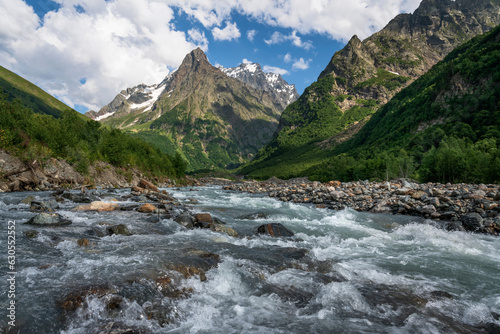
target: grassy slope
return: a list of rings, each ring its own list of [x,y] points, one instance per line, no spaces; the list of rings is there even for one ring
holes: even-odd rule
[[[60,117],[63,110],[72,109],[65,104],[52,96],[37,86],[14,73],[0,66],[0,88],[5,93],[6,93],[11,100],[17,98],[21,100],[23,104],[38,113],[47,114],[56,117]],[[88,118],[80,114],[82,119],[86,119]]]

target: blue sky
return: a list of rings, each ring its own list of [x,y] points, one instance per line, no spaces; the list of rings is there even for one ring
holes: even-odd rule
[[[403,12],[414,12],[420,0],[290,0],[57,0],[0,0],[0,12],[8,13],[0,23],[0,64],[26,78],[79,111],[97,110],[111,101],[120,90],[142,83],[152,84],[160,82],[167,74],[178,67],[186,54],[196,47],[202,47],[212,64],[233,67],[245,61],[257,62],[268,72],[280,73],[287,82],[295,84],[299,94],[315,80],[328,63],[334,52],[341,49],[354,33],[362,39],[379,30],[396,15]]]

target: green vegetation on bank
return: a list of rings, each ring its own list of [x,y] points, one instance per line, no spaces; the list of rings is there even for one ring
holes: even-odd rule
[[[421,181],[450,182],[500,182],[500,26],[488,33],[475,38],[454,50],[446,58],[417,80],[399,93],[373,115],[369,121],[354,138],[335,147],[324,149],[303,141],[304,146],[300,150],[285,142],[273,148],[276,152],[284,147],[292,147],[287,156],[273,157],[271,152],[262,152],[267,159],[242,169],[251,176],[263,179],[273,176],[284,178],[300,176],[308,176],[313,179],[324,181],[335,179],[343,180],[372,179],[381,180],[399,177],[412,177]],[[310,137],[314,137],[314,127],[309,127]],[[336,99],[332,95],[325,99]],[[327,111],[323,109],[315,113],[321,113]]]
[[[184,176],[186,165],[180,154],[172,156],[163,153],[158,149],[140,139],[125,134],[119,130],[102,127],[100,123],[95,121],[82,119],[76,111],[69,109],[63,110],[58,118],[45,114],[36,113],[30,108],[23,106],[24,102],[18,99],[11,101],[3,92],[0,96],[0,147],[28,162],[36,159],[42,162],[50,158],[63,158],[75,166],[77,170],[84,174],[88,171],[89,166],[96,161],[104,161],[118,167],[136,167],[148,174],[157,176],[164,175],[179,177]]]

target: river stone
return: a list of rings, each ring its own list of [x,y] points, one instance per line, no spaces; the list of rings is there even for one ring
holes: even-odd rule
[[[138,207],[138,212],[145,213],[151,213],[156,211],[156,206],[152,204],[146,203],[147,204],[143,204],[139,209]]]
[[[132,235],[132,234],[127,227],[123,224],[118,224],[120,225],[115,225],[107,228],[107,231],[108,235],[112,235],[114,234],[119,235],[123,235],[128,236]]]
[[[412,193],[411,192],[411,197],[418,200],[425,196],[427,196],[426,192],[422,191],[416,191]]]
[[[59,205],[56,200],[51,199],[53,200],[43,201],[41,202],[32,200],[30,208],[32,210],[41,211],[45,211],[52,212],[58,209],[59,209]]]
[[[39,232],[35,230],[28,230],[24,232],[24,233],[27,238],[32,239],[38,237]]]
[[[466,214],[461,217],[460,220],[464,226],[465,227],[469,230],[474,231],[476,231],[483,228],[483,218],[477,213],[469,213],[471,214]]]
[[[289,237],[294,236],[294,233],[287,229],[286,227],[279,223],[269,223],[271,224],[266,224],[262,225],[257,228],[257,233],[260,234],[267,234],[271,236],[276,237],[280,236]]]
[[[428,215],[432,214],[436,212],[436,207],[435,209],[434,205],[426,205],[422,207],[422,211],[420,211],[424,214],[428,214]]]
[[[160,192],[158,188],[150,182],[144,179],[140,179],[139,184],[138,186],[142,188],[150,190],[156,192]]]
[[[193,228],[194,227],[193,223],[195,222],[195,218],[187,214],[182,214],[180,215],[174,219],[177,223],[189,229]]]
[[[210,214],[208,213],[200,213],[195,215],[195,218],[197,222],[205,222],[210,223],[212,222],[212,218]]]
[[[25,197],[20,203],[22,204],[31,205],[32,201],[34,201],[35,197],[30,195],[30,196]]]
[[[252,220],[263,219],[267,219],[268,217],[268,215],[264,213],[260,213],[260,212],[258,213],[251,213],[242,215],[237,217],[237,219],[246,220]]]
[[[60,196],[62,197],[76,203],[90,203],[93,201],[90,198],[82,194],[78,194],[66,192],[67,193],[64,193]],[[94,199],[96,199],[95,196]]]
[[[231,228],[222,224],[212,224],[211,229],[212,230],[216,232],[224,233],[232,237],[238,237],[238,232]]]
[[[117,209],[118,209],[119,205],[115,203],[105,202],[100,201],[96,201],[89,204],[83,204],[76,207],[72,210],[81,211],[99,211],[97,212],[106,211],[113,211]]]
[[[56,213],[40,213],[27,221],[26,224],[38,226],[55,227],[61,226],[70,225],[72,222],[66,219],[65,219],[60,215]]]

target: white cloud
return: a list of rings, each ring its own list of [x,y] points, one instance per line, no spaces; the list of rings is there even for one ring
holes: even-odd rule
[[[244,64],[246,64],[253,63],[253,62],[245,58],[242,60],[243,65]]]
[[[226,22],[226,27],[223,29],[216,27],[212,29],[212,33],[214,37],[215,40],[219,40],[223,41],[225,40],[229,41],[234,39],[238,39],[241,35],[241,34],[235,23]]]
[[[422,0],[310,0],[306,6],[303,0],[278,1],[274,0],[137,0],[54,0],[62,7],[57,11],[49,12],[41,21],[31,7],[21,0],[0,0],[0,13],[7,13],[0,21],[0,64],[16,72],[72,105],[79,104],[96,110],[108,102],[123,88],[133,86],[141,82],[154,83],[162,80],[169,70],[178,66],[186,54],[199,45],[203,50],[208,50],[208,41],[203,30],[193,28],[185,32],[176,30],[174,23],[174,10],[183,12],[212,32],[216,40],[233,40],[242,36],[230,14],[236,12],[262,24],[291,30],[289,34],[275,33],[267,40],[270,44],[289,42],[298,47],[306,49],[312,48],[311,42],[301,40],[305,34],[314,33],[325,34],[331,38],[346,41],[355,33],[363,39],[384,26],[396,15],[402,12],[412,12]],[[303,69],[311,60],[294,59],[290,54],[287,61],[293,64],[292,69]],[[286,70],[267,66],[267,69],[282,74],[288,74]],[[248,30],[246,37],[251,41],[257,32]],[[76,12],[75,5],[80,5],[84,12]],[[84,84],[79,83],[81,78],[87,78]]]
[[[312,60],[310,59],[307,61],[306,61],[302,58],[299,59],[294,61],[293,66],[292,64],[292,69],[295,70],[305,70],[309,68],[309,62]]]
[[[195,44],[199,45],[202,50],[207,51],[209,42],[205,35],[205,33],[200,31],[200,30],[194,28],[189,30],[188,31],[189,41]]]
[[[312,48],[313,46],[311,41],[303,42],[299,36],[297,36],[297,32],[295,31],[291,31],[293,32],[289,35],[285,35],[281,33],[276,31],[271,35],[270,39],[266,40],[264,40],[266,44],[270,45],[277,44],[287,41],[291,41],[293,45],[308,50]]]
[[[170,23],[174,16],[173,10],[163,3],[146,0],[118,0],[107,2],[93,0],[79,1],[86,12],[78,13],[73,6],[76,0],[58,0],[62,7],[56,12],[49,12],[44,18],[42,26],[31,8],[20,0],[0,1],[0,11],[9,13],[9,21],[1,20],[0,27],[0,58],[2,65],[25,77],[72,106],[77,104],[95,110],[110,102],[116,94],[124,88],[134,86],[140,83],[156,83],[162,80],[169,70],[178,66],[186,54],[199,45],[206,50],[207,42],[203,34],[193,29],[188,32],[189,38],[183,31],[175,31]],[[81,85],[80,78],[86,78],[86,82]]]
[[[277,67],[265,65],[264,67],[263,65],[263,71],[266,72],[277,73],[275,74],[286,75],[290,73],[290,72],[284,69]]]
[[[292,57],[290,53],[287,53],[284,57],[284,61],[287,63],[291,62],[292,61]]]
[[[253,42],[254,39],[257,33],[257,31],[252,29],[253,30],[248,30],[247,33],[247,37],[249,41]]]

